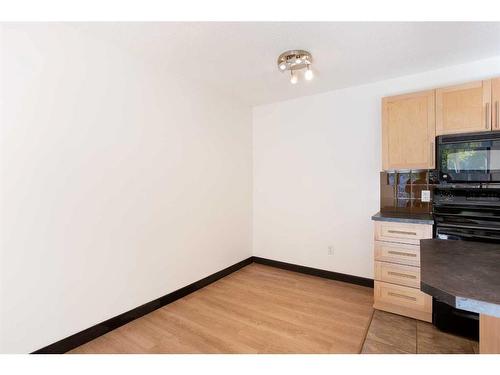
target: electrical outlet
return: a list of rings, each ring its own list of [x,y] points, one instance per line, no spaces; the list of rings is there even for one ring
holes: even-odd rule
[[[334,255],[334,247],[332,246],[328,246],[328,255]]]
[[[421,193],[421,201],[424,202],[430,202],[430,190],[422,190]]]

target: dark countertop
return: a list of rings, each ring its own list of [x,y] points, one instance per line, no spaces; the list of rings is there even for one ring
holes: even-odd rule
[[[454,307],[468,311],[500,317],[500,244],[494,244],[470,241],[426,239],[420,241],[421,261],[421,290],[426,293]]]
[[[404,212],[394,213],[379,212],[372,216],[372,220],[379,221],[401,222],[403,223],[426,224],[434,225],[434,221],[432,215],[433,214],[421,213],[402,213]]]

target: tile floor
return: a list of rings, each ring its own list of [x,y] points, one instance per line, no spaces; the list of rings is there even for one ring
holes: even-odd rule
[[[479,350],[478,342],[443,332],[434,327],[432,324],[401,316],[377,310],[375,311],[361,352],[365,354],[403,354],[407,353],[414,354],[418,353],[427,354],[477,354]]]

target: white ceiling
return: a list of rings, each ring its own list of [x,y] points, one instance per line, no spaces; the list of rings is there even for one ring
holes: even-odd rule
[[[154,62],[175,74],[183,72],[205,84],[236,97],[250,105],[258,105],[326,91],[434,69],[500,55],[500,23],[460,22],[437,23],[433,22],[392,23],[358,22],[306,22],[196,23],[137,23],[73,24],[72,26],[102,38],[108,38],[114,43]],[[296,85],[289,84],[289,76],[278,71],[275,60],[284,49],[307,49],[312,53],[314,60],[315,80],[308,82],[302,80]]]

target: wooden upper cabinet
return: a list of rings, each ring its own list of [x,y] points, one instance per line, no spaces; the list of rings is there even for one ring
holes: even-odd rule
[[[492,79],[492,101],[491,99],[492,107],[491,111],[492,121],[492,130],[500,130],[500,78]]]
[[[433,169],[435,165],[434,155],[435,125],[435,91],[431,90],[411,94],[382,98],[382,157],[384,170],[403,169]]]
[[[491,130],[491,80],[472,82],[445,88],[440,88],[436,90],[436,135],[485,131]]]

